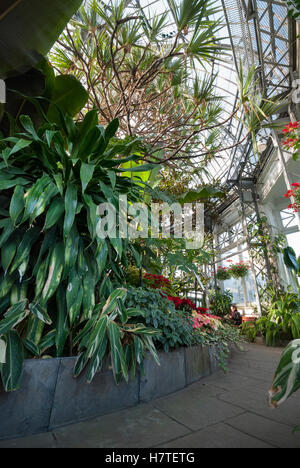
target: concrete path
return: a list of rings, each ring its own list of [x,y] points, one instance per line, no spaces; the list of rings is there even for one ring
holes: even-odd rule
[[[53,432],[11,441],[0,442],[0,448],[159,448],[300,448],[300,433],[292,434],[293,428],[300,424],[300,392],[291,398],[281,407],[275,410],[268,407],[267,400],[267,393],[282,351],[278,348],[267,348],[261,345],[247,344],[245,352],[237,354],[231,362],[229,371],[226,375],[221,371],[177,393],[140,406],[97,418],[93,420],[58,429]]]

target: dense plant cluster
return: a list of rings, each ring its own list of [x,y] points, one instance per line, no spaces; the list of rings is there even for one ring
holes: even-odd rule
[[[231,275],[228,268],[226,267],[219,266],[216,273],[216,279],[221,281],[225,281],[231,278]]]
[[[170,351],[180,346],[190,346],[198,344],[209,345],[213,345],[219,347],[220,353],[220,358],[224,350],[228,350],[228,342],[239,344],[242,339],[238,330],[228,325],[223,323],[219,317],[208,314],[200,313],[195,310],[193,314],[187,313],[183,310],[176,310],[173,303],[166,297],[158,291],[152,289],[134,288],[130,288],[128,292],[126,303],[126,307],[140,309],[144,314],[144,320],[145,326],[156,329],[160,328],[161,334],[153,337],[153,342],[166,351]]]
[[[125,305],[130,308],[137,308],[143,311],[144,315],[144,321],[145,325],[161,330],[162,334],[154,338],[154,342],[157,343],[167,352],[180,346],[190,346],[196,343],[193,332],[193,322],[189,315],[182,312],[176,311],[173,303],[166,297],[158,291],[152,289],[134,288],[128,289],[128,297]]]
[[[231,278],[238,279],[245,277],[248,273],[250,268],[250,266],[247,262],[241,261],[236,264],[233,263],[231,259],[227,261],[231,264],[230,265],[229,267],[225,267],[219,266],[217,269],[216,275],[215,276],[217,280],[224,281],[231,279]]]
[[[233,297],[232,293],[228,290],[222,292],[219,290],[215,291],[211,291],[210,296],[210,309],[212,313],[218,316],[222,317],[226,315],[230,312],[230,307],[232,303],[233,299]]]
[[[121,0],[105,5],[97,1],[85,2],[57,41],[50,57],[57,73],[44,58],[80,3],[76,0],[73,6],[66,6],[58,19],[57,8],[51,7],[49,14],[57,26],[46,33],[42,44],[36,44],[40,35],[32,20],[32,37],[24,36],[24,49],[17,55],[14,70],[4,49],[0,70],[8,86],[13,75],[13,86],[9,86],[7,103],[0,106],[0,372],[5,391],[12,391],[20,387],[24,358],[76,356],[75,378],[87,368],[87,379],[90,383],[108,355],[117,384],[143,368],[144,355],[149,351],[158,363],[155,344],[167,352],[181,345],[211,344],[226,348],[228,341],[238,342],[238,334],[219,319],[228,309],[229,293],[213,295],[211,309],[198,307],[190,300],[179,296],[187,296],[193,283],[208,285],[205,268],[211,261],[211,241],[208,234],[197,250],[189,250],[184,245],[187,239],[156,239],[151,243],[118,236],[122,227],[117,223],[115,236],[101,237],[98,232],[100,217],[97,206],[108,201],[120,214],[119,195],[127,197],[128,205],[155,200],[188,203],[213,201],[225,195],[218,181],[204,186],[201,171],[222,147],[221,128],[236,116],[248,131],[230,149],[254,135],[263,121],[277,109],[277,104],[263,99],[257,92],[254,66],[247,76],[241,68],[238,78],[240,95],[230,115],[223,121],[223,106],[215,91],[215,77],[208,75],[190,81],[190,72],[196,71],[196,63],[213,65],[223,49],[218,32],[221,25],[213,18],[219,7],[206,0],[183,0],[169,3],[175,23],[174,34],[164,34],[169,28],[166,14],[146,19],[137,6],[132,16],[128,16],[128,2]],[[20,2],[8,3],[3,13],[9,27],[9,11],[18,12]],[[189,161],[197,157],[199,168]],[[169,177],[173,170],[177,173],[173,180]],[[131,285],[146,287],[127,289]]]
[[[300,338],[300,299],[297,293],[294,293],[289,287],[288,291],[277,291],[273,290],[272,297],[269,307],[265,315],[252,323],[243,324],[243,333],[249,337],[252,342],[257,335],[263,336],[265,338],[267,346],[275,346],[276,344],[291,340]]]
[[[238,262],[240,263],[235,264],[231,264],[229,269],[228,270],[228,274],[229,272],[230,276],[236,279],[242,278],[246,276],[247,276],[248,272],[249,272],[250,266],[249,264],[243,261]]]

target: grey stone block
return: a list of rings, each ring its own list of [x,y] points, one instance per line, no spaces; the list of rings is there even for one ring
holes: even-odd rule
[[[215,346],[211,346],[209,347],[209,351],[210,363],[211,373],[213,373],[217,372],[218,369],[219,371],[219,368],[217,360],[217,350]]]
[[[24,371],[21,389],[15,392],[9,393],[5,393],[0,385],[0,439],[9,439],[26,435],[34,434],[48,430],[49,423],[60,361],[60,359],[48,359],[44,360],[26,360],[24,366]]]
[[[158,398],[180,390],[186,386],[185,361],[184,349],[180,349],[169,353],[159,352],[160,366],[157,365],[153,358],[150,358],[145,361],[145,376],[141,378],[140,387],[140,401],[147,402],[155,398]]]
[[[97,373],[92,383],[87,385],[86,373],[77,379],[73,378],[73,369],[77,358],[62,359],[58,377],[50,423],[50,429],[100,416],[134,406],[139,402],[139,378],[137,375],[134,381],[122,382],[117,386],[107,360],[101,372]]]
[[[203,347],[199,345],[200,346],[189,347],[191,348],[185,348],[185,355],[186,377],[187,385],[191,384],[210,374],[210,361],[207,347]]]

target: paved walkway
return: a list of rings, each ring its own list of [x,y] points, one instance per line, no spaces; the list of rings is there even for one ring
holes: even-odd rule
[[[19,448],[23,447],[46,448],[195,448],[300,448],[300,433],[293,434],[292,431],[295,426],[300,424],[300,392],[294,396],[278,409],[269,409],[267,402],[267,392],[272,382],[272,378],[283,349],[265,347],[253,344],[246,344],[246,352],[237,354],[232,361],[228,373],[219,372],[175,394],[136,407],[56,430],[54,432],[12,441],[0,442],[0,448]]]

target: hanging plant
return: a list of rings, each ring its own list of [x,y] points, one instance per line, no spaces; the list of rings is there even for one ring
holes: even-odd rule
[[[236,264],[232,264],[229,270],[228,270],[230,275],[235,279],[238,279],[246,277],[250,268],[250,265],[242,261]]]
[[[231,278],[231,274],[228,268],[219,266],[217,271],[216,274],[216,279],[222,281],[229,280]]]

